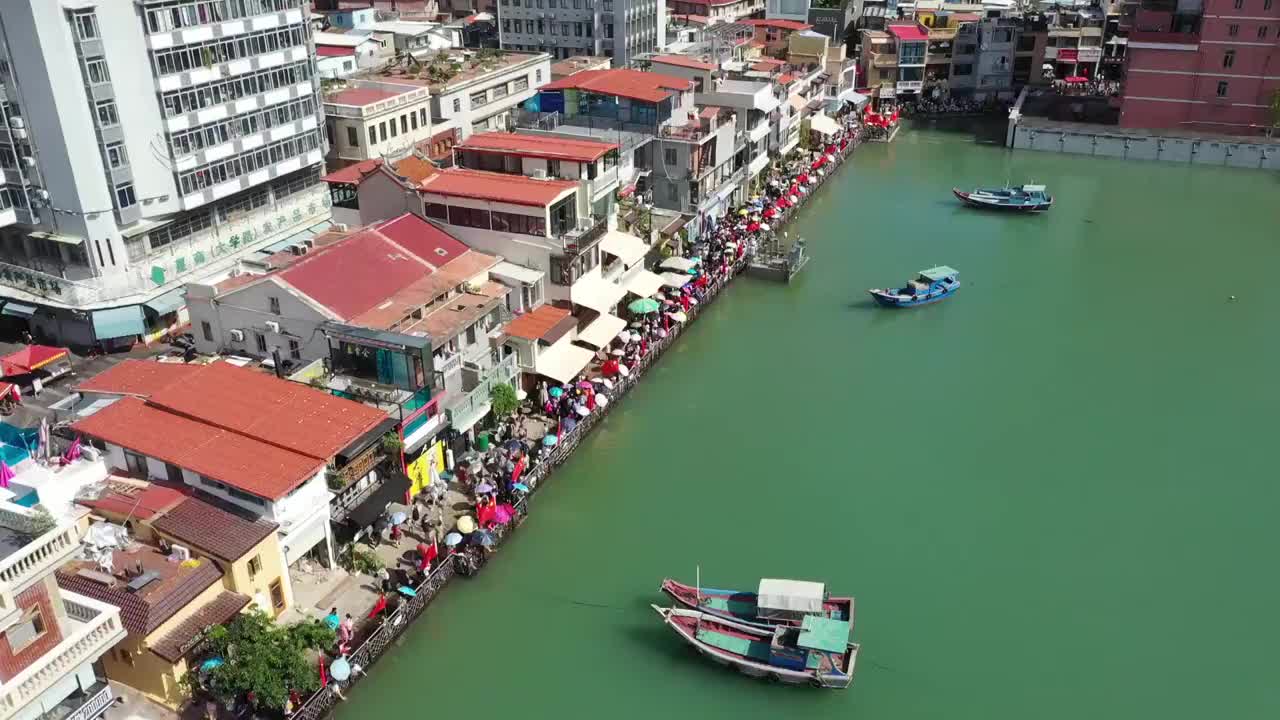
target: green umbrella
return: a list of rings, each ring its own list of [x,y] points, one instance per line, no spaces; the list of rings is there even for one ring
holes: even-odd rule
[[[656,312],[660,308],[660,304],[655,300],[651,298],[643,298],[634,301],[627,306],[631,312],[639,314],[646,314]]]

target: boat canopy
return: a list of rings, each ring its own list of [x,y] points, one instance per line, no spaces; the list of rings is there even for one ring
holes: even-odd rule
[[[846,649],[849,638],[850,628],[850,622],[823,617],[810,615],[805,617],[802,622],[801,631],[797,640],[797,645],[804,648],[829,652],[842,652]]]
[[[825,589],[823,583],[780,579],[761,579],[757,595],[757,604],[759,608],[807,613],[822,613],[825,596]]]
[[[934,282],[940,281],[952,277],[958,276],[958,271],[947,266],[938,266],[920,272],[920,276]]]
[[[1024,185],[1021,189],[1025,192],[1044,192],[1047,190],[1047,186],[1043,185]]]

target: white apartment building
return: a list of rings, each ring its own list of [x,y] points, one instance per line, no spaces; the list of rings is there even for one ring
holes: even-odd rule
[[[245,255],[327,219],[327,195],[318,181],[325,142],[306,0],[138,0],[134,2],[53,2],[49,0],[9,0],[0,14],[0,296],[5,323],[27,326],[37,335],[80,346],[152,339],[180,323],[183,309],[180,287],[188,281],[226,275]]]
[[[95,664],[127,634],[117,607],[58,587],[54,570],[81,553],[79,525],[67,519],[46,531],[31,508],[0,500],[0,655],[3,659],[3,678],[0,682],[0,720],[32,720],[52,716],[95,720],[111,705],[113,690],[95,670]]]
[[[454,64],[458,71],[446,81],[431,83],[434,130],[456,129],[459,141],[465,139],[475,132],[490,130],[505,130],[515,125],[509,119],[512,111],[534,95],[540,86],[550,81],[550,56],[545,53],[504,53],[489,64],[472,59],[469,52],[455,51],[452,55],[461,59]]]
[[[426,86],[353,79],[327,93],[323,102],[329,149],[327,159],[330,169],[369,159],[397,159],[409,155],[418,143],[429,140],[432,136],[430,91]]]
[[[498,0],[499,41],[504,49],[548,52],[558,60],[575,56],[606,56],[612,58],[613,67],[626,67],[641,54],[656,52],[664,46],[667,21],[666,0]]]

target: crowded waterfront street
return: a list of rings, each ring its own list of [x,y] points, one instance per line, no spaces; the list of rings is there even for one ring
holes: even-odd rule
[[[1273,184],[1255,174],[1022,153],[972,144],[967,135],[905,130],[892,145],[864,145],[787,230],[806,239],[816,262],[790,287],[743,278],[733,283],[592,432],[536,499],[522,529],[474,581],[449,588],[338,709],[339,717],[393,714],[426,702],[434,715],[488,712],[648,718],[682,706],[701,717],[825,717],[844,711],[887,717],[1075,717],[1083,713],[1255,717],[1276,706],[1261,668],[1280,628],[1266,609],[1279,588],[1244,552],[1274,540],[1267,511],[1277,498],[1258,447],[1276,388],[1255,382],[1279,348],[1264,323],[1278,302],[1244,281],[1250,269],[1275,262]],[[691,579],[699,565],[704,585],[749,587],[760,575],[812,577],[859,598],[855,637],[864,647],[854,689],[834,695],[781,691],[703,663],[650,617],[661,577]],[[1049,184],[1059,202],[1050,215],[1006,218],[962,210],[949,198],[951,186],[997,182],[1006,177]],[[961,269],[964,289],[945,305],[902,313],[873,308],[864,291],[940,262]]]

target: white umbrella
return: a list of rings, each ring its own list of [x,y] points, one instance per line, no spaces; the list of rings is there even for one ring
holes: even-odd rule
[[[608,397],[599,393],[596,397],[595,401],[598,407],[602,408],[606,407],[609,403]]]
[[[618,368],[619,374],[625,377],[629,377],[630,373],[629,368],[625,365],[619,364]]]
[[[624,343],[628,343],[632,340],[630,331],[624,329],[617,335],[617,339]]]
[[[687,315],[681,311],[676,311],[678,312],[668,313],[668,316],[673,320],[679,323],[687,322]]]
[[[761,224],[760,226],[760,230],[767,232],[771,230],[771,228],[769,224]]]
[[[794,204],[794,203],[798,202],[798,197],[795,195],[791,195],[787,198],[789,202]]]
[[[575,408],[575,412],[580,416],[584,417],[590,414],[590,410],[582,405],[576,405]]]

